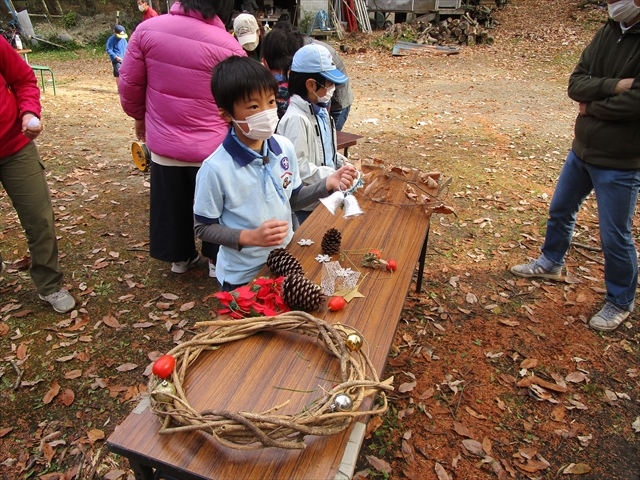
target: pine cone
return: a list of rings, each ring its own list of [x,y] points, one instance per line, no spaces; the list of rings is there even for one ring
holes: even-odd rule
[[[267,267],[274,273],[279,276],[285,276],[296,273],[302,274],[303,270],[300,263],[290,252],[283,248],[277,248],[270,252],[266,262]]]
[[[300,310],[308,312],[318,310],[325,300],[325,296],[322,293],[321,287],[313,283],[301,274],[293,274],[288,276],[284,279],[282,284],[283,300],[292,310]]]
[[[330,228],[324,235],[321,243],[322,253],[326,255],[331,255],[339,253],[341,249],[341,241],[342,237],[340,231],[334,228]]]

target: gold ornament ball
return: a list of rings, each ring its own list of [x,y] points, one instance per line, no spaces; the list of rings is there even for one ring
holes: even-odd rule
[[[363,344],[363,341],[361,336],[357,334],[353,333],[347,336],[345,343],[346,347],[351,351],[356,351],[360,350]]]
[[[337,409],[341,411],[350,411],[353,406],[353,402],[350,396],[346,394],[343,393],[336,395],[334,403]]]
[[[151,393],[154,399],[159,402],[166,403],[170,403],[174,400],[168,395],[176,395],[176,389],[174,385],[170,382],[164,379],[160,384],[155,387]]]

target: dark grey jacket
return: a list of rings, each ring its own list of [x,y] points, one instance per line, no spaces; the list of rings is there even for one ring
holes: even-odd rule
[[[603,167],[617,169],[640,169],[640,24],[636,24],[633,28],[623,34],[619,23],[611,20],[598,31],[592,41],[583,52],[580,59],[569,80],[568,95],[574,101],[587,103],[586,115],[578,115],[575,125],[575,136],[572,147],[576,155],[585,162]],[[636,78],[630,91],[614,94],[615,85],[623,78]]]

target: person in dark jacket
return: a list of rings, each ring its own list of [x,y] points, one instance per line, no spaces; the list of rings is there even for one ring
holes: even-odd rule
[[[33,70],[5,40],[0,38],[0,82],[5,88],[0,89],[0,182],[11,200],[25,232],[31,257],[30,273],[41,299],[51,304],[55,311],[63,314],[75,308],[75,300],[65,289],[61,288],[63,275],[59,262],[58,249],[54,223],[54,214],[44,170],[37,148],[33,140],[42,132],[40,93]],[[2,257],[0,253],[0,272],[3,266]]]
[[[550,206],[545,239],[540,257],[529,263],[512,267],[511,272],[518,276],[560,280],[565,255],[570,245],[578,212],[583,201],[595,189],[598,208],[600,235],[605,262],[604,273],[606,288],[605,306],[590,319],[590,327],[600,331],[614,331],[633,312],[638,276],[637,253],[631,230],[640,184],[640,0],[607,0],[610,17],[609,22],[599,30],[584,51],[569,80],[568,96],[578,103],[578,114],[575,124],[575,138],[558,180]]]

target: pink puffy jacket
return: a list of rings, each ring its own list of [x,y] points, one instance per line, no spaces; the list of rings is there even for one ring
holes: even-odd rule
[[[207,158],[221,143],[228,131],[228,124],[219,117],[217,106],[210,91],[211,71],[216,64],[232,55],[246,56],[245,52],[236,40],[226,31],[223,22],[217,17],[207,20],[197,11],[184,12],[180,3],[174,3],[168,15],[161,15],[141,23],[132,34],[119,74],[119,92],[122,106],[126,114],[136,119],[145,119],[146,133],[146,143],[149,149],[156,154],[186,162],[200,162]]]

